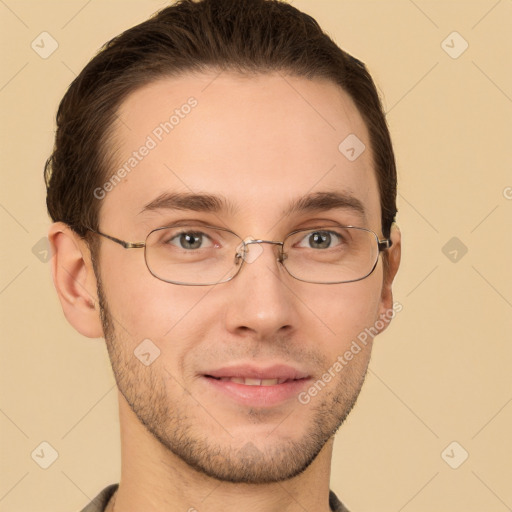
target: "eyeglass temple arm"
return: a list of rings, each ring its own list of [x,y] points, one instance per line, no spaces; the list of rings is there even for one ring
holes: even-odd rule
[[[383,240],[379,240],[378,242],[378,246],[379,252],[383,251],[390,248],[392,245],[392,240],[390,239],[387,239]]]
[[[112,241],[119,244],[124,248],[126,249],[137,248],[141,248],[145,247],[145,243],[143,242],[131,243],[133,242],[127,242],[111,236],[95,230],[91,229],[89,230]]]

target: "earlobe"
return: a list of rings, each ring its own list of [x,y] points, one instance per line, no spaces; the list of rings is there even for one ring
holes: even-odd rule
[[[389,320],[390,311],[395,311],[393,300],[392,285],[400,264],[401,256],[401,234],[397,224],[392,223],[390,237],[392,241],[392,245],[388,250],[387,259],[387,263],[384,270],[383,282],[379,312],[379,318],[388,318]],[[387,321],[381,332],[389,325],[389,321]]]
[[[48,236],[53,253],[52,262],[52,274],[53,280],[65,317],[74,328],[83,335],[92,338],[103,337],[103,333],[96,293],[97,285],[89,249],[85,241],[67,225],[58,221],[51,226]]]

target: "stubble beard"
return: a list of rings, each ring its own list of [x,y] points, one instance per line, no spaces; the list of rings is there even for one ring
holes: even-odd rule
[[[254,484],[266,484],[285,481],[302,473],[310,466],[325,445],[343,423],[355,404],[366,376],[367,361],[363,370],[347,366],[333,391],[324,389],[307,406],[311,408],[309,425],[299,439],[282,438],[271,437],[281,435],[286,424],[296,426],[292,414],[284,420],[275,433],[267,437],[264,443],[253,442],[249,439],[236,439],[222,443],[217,441],[207,426],[211,417],[203,410],[205,417],[200,420],[192,418],[188,413],[196,404],[190,394],[176,383],[174,377],[165,370],[158,375],[155,371],[156,365],[145,366],[125,347],[131,345],[120,335],[123,329],[116,329],[103,289],[99,272],[96,272],[98,287],[98,300],[106,344],[118,388],[135,415],[153,437],[164,447],[192,468],[202,474],[223,482]],[[181,397],[170,396],[168,389],[183,391]],[[297,407],[306,407],[298,403]]]

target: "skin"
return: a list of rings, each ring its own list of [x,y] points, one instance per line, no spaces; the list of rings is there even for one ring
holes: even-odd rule
[[[233,280],[216,286],[178,286],[158,280],[148,272],[141,249],[126,250],[112,242],[101,238],[95,273],[87,245],[63,223],[54,223],[49,236],[54,251],[53,266],[54,281],[67,319],[80,333],[90,337],[105,337],[119,391],[122,462],[120,487],[115,497],[115,512],[156,511],[253,511],[266,512],[312,510],[327,512],[333,435],[355,403],[363,382],[371,352],[371,342],[308,404],[301,404],[295,397],[272,407],[250,407],[239,404],[209,386],[200,375],[207,370],[235,363],[286,363],[309,373],[313,382],[319,379],[365,328],[373,325],[392,305],[392,283],[400,261],[400,232],[393,226],[388,272],[384,272],[382,255],[374,272],[366,279],[349,284],[321,285],[296,281],[277,263],[275,246],[264,244],[262,253]],[[137,90],[122,103],[111,144],[120,166],[173,111],[193,96],[199,103],[101,202],[100,231],[131,242],[143,241],[150,230],[184,218],[227,227],[241,236],[281,241],[290,231],[328,221],[370,228],[382,237],[379,195],[366,127],[351,99],[331,82],[269,74],[245,77],[225,72],[163,79]],[[168,191],[224,194],[239,210],[213,213],[162,210],[140,213],[144,205]],[[312,192],[347,192],[361,201],[366,209],[365,219],[348,210],[319,211],[283,216],[282,211],[291,200]],[[352,163],[339,152],[338,145],[351,132],[365,143],[367,150]],[[145,367],[132,353],[148,337],[160,349],[160,357]]]

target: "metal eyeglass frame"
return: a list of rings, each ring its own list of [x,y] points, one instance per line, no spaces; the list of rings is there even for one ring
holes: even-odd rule
[[[228,229],[215,226],[203,226],[201,227],[224,231],[232,234],[241,240],[244,251],[248,245],[265,243],[280,246],[278,261],[290,276],[297,280],[313,284],[341,284],[359,281],[365,279],[373,273],[377,265],[380,253],[389,249],[392,245],[392,241],[390,238],[381,240],[375,232],[369,229],[350,225],[331,225],[298,229],[291,232],[281,241],[272,241],[259,239],[244,241],[239,235]],[[310,281],[296,277],[289,271],[283,261],[287,258],[287,254],[283,252],[284,242],[291,236],[302,231],[309,231],[328,227],[338,227],[355,229],[368,232],[374,235],[378,245],[378,254],[375,263],[369,272],[360,278],[347,281],[327,282],[322,282]],[[86,228],[90,231],[114,242],[120,245],[125,249],[133,249],[144,248],[144,259],[149,272],[156,278],[166,283],[188,286],[210,286],[223,283],[228,282],[237,276],[240,272],[245,260],[244,255],[239,252],[235,253],[235,259],[242,260],[236,273],[228,279],[219,281],[215,283],[187,283],[167,280],[157,275],[152,271],[147,262],[146,251],[147,246],[146,242],[149,237],[154,232],[174,227],[180,227],[171,225],[158,228],[151,230],[146,237],[145,242],[128,242],[91,228]]]

